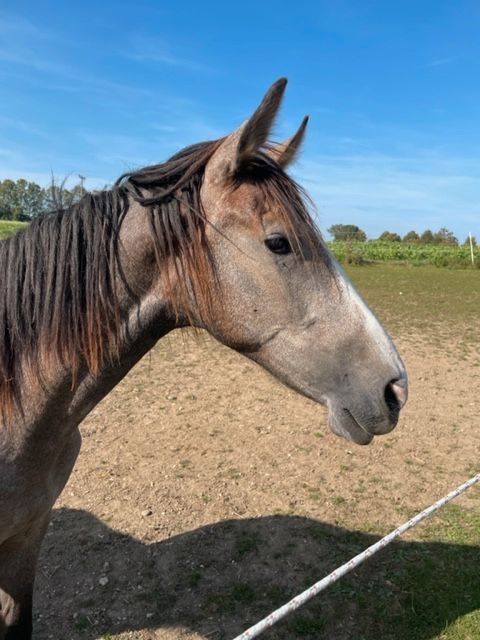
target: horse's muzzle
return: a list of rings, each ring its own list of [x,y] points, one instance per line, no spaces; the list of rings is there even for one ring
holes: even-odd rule
[[[408,399],[408,384],[406,375],[392,380],[385,386],[383,397],[376,402],[366,399],[362,400],[357,398],[354,402],[337,399],[328,402],[329,414],[329,426],[334,433],[361,445],[369,444],[374,436],[386,434],[393,430],[398,422],[400,412]]]

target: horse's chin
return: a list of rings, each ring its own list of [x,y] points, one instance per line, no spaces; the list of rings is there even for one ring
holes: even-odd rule
[[[353,442],[359,445],[366,445],[370,444],[374,436],[363,428],[355,419],[349,411],[344,409],[331,409],[329,412],[329,426],[333,433],[337,435]]]

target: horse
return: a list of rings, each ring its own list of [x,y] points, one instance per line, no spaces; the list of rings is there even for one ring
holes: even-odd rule
[[[279,144],[268,141],[287,84],[283,77],[272,85],[251,117],[230,135],[183,149],[164,163],[123,174],[111,189],[86,194],[68,210],[57,211],[34,220],[26,229],[0,244],[1,287],[0,312],[0,634],[1,640],[28,640],[32,633],[32,596],[38,552],[55,502],[72,471],[81,443],[79,424],[95,406],[162,337],[175,328],[190,327],[207,330],[216,339],[260,365],[289,387],[328,408],[330,429],[360,445],[394,429],[407,398],[407,372],[394,343],[333,258],[315,225],[306,194],[285,171],[299,152],[309,118],[304,119],[295,135]]]

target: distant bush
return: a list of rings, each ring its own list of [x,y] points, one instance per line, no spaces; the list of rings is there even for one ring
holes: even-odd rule
[[[411,244],[399,242],[373,240],[362,243],[332,242],[328,243],[338,261],[353,264],[362,264],[372,262],[403,262],[416,265],[429,264],[441,267],[449,267],[466,268],[472,266],[471,262],[470,247],[451,244],[436,245],[430,244]],[[475,267],[480,269],[480,250],[477,246],[474,250]]]
[[[368,263],[363,254],[362,247],[363,249],[363,243],[350,241],[344,243],[344,260],[347,264],[364,265]]]
[[[443,227],[439,231],[434,234],[434,242],[437,244],[458,245],[458,241],[452,232],[447,229]]]
[[[365,232],[356,225],[348,224],[336,224],[327,229],[328,233],[332,235],[335,241],[355,241],[362,242],[366,241],[367,237]]]
[[[402,242],[409,244],[416,244],[420,243],[420,237],[416,231],[412,230],[411,230],[402,238]]]
[[[389,242],[400,242],[401,238],[399,234],[394,232],[386,231],[385,231],[379,236],[378,240],[380,241]]]

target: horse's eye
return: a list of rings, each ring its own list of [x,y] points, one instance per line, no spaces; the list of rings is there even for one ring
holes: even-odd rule
[[[279,235],[272,235],[265,240],[265,243],[268,249],[274,253],[284,255],[291,253],[292,251],[290,244],[288,240],[285,236]]]

